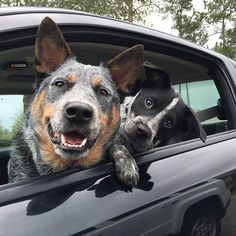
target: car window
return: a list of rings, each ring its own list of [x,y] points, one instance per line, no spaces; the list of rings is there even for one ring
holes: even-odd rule
[[[0,147],[5,147],[10,145],[11,141],[11,140],[21,125],[23,120],[24,100],[24,96],[22,95],[0,95],[0,115],[1,113],[0,120]]]
[[[174,88],[179,92],[185,103],[189,106],[197,113],[200,111],[216,106],[220,97],[219,93],[217,89],[213,80],[204,80],[202,81],[190,82],[178,84],[174,85]],[[221,121],[216,116],[214,117],[206,120],[201,123],[205,124],[214,123]]]
[[[217,105],[217,101],[220,97],[216,87],[213,80],[207,80],[205,81],[190,82],[179,84],[174,86],[177,91],[178,91],[185,102],[188,105],[196,112],[200,111],[207,108]]]
[[[32,89],[35,76],[34,66],[32,63],[34,59],[33,51],[30,45],[27,51],[26,48],[18,48],[16,53],[14,50],[4,51],[4,55],[8,54],[8,57],[0,57],[0,63],[3,64],[9,63],[9,61],[18,61],[23,57],[23,61],[27,62],[28,67],[21,69],[9,69],[4,71],[0,69],[1,86],[0,87],[0,149],[2,148],[9,147],[12,140],[16,132],[22,123],[25,112],[31,99]],[[184,101],[196,112],[198,112],[217,105],[217,102],[220,97],[218,89],[215,85],[214,79],[207,73],[209,69],[205,65],[201,65],[195,62],[191,62],[177,56],[166,55],[165,53],[160,53],[149,51],[147,49],[145,59],[162,68],[169,74],[172,82],[181,95]],[[87,59],[87,63],[94,65],[94,60],[105,61],[124,49],[123,48],[100,44],[90,44],[73,43],[73,51],[78,58]],[[218,121],[220,122],[216,116],[210,119],[202,122],[207,135],[222,132],[227,130],[227,125],[224,123],[218,125]],[[9,153],[4,151],[4,156],[9,158]],[[125,113],[123,108],[122,113],[122,119]],[[102,50],[104,57],[100,59]],[[211,126],[205,126],[205,122],[209,124]],[[29,56],[28,52],[32,52]]]

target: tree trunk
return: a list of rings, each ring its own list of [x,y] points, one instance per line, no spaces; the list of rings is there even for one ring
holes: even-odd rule
[[[133,0],[127,0],[126,3],[127,3],[128,11],[128,20],[129,22],[133,22],[134,18],[133,20],[134,16],[133,6],[134,8],[133,4]]]

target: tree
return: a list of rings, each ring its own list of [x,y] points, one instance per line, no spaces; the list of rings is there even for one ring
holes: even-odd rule
[[[164,13],[164,18],[165,18],[170,14],[174,23],[173,24],[173,28],[177,30],[178,32],[178,36],[181,37],[198,44],[203,45],[207,42],[208,38],[208,34],[206,30],[205,25],[204,19],[207,13],[203,12],[196,11],[194,7],[193,8],[192,0],[167,0],[165,1],[161,1],[159,5],[159,10],[163,15]]]
[[[57,0],[1,0],[0,5],[15,6],[46,6],[53,7],[66,8],[83,11],[111,17],[122,20],[133,22],[137,22],[145,24],[145,20],[144,19],[150,12],[154,10],[155,4],[155,0],[95,0],[64,0],[65,1]]]
[[[213,49],[215,49],[214,50],[223,54],[231,58],[236,59],[236,27],[235,27],[232,29],[226,30],[225,35],[225,39],[223,43],[223,41],[219,42],[218,41]]]
[[[24,116],[23,111],[20,111],[16,116],[14,122],[12,126],[11,136],[13,137],[15,135],[22,125]]]
[[[221,40],[217,42],[214,48],[215,50],[224,54],[230,57],[235,58],[236,54],[235,42],[236,30],[236,23],[235,19],[236,15],[236,1],[234,0],[204,0],[205,8],[207,9],[208,13],[207,20],[209,24],[213,26],[213,35],[218,34],[219,34],[219,39]]]
[[[53,2],[49,0],[1,0],[0,2],[0,6],[15,6],[13,7],[22,6],[48,6],[50,2]]]
[[[10,145],[11,139],[11,133],[8,129],[4,128],[0,125],[0,147],[2,147]]]

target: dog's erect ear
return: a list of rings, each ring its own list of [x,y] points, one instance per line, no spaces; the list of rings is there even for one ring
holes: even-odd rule
[[[115,81],[117,88],[118,91],[124,94],[129,94],[135,82],[138,77],[139,72],[142,67],[143,59],[143,53],[144,49],[143,45],[137,45],[133,47],[132,47],[118,55],[114,58],[109,61],[106,65],[110,70],[114,81]]]
[[[168,74],[162,69],[147,61],[146,60],[143,64],[145,72],[146,78],[147,79],[143,82],[143,86],[146,87],[155,87],[161,89],[169,89],[171,86],[171,82]]]
[[[36,34],[35,51],[35,56],[36,72],[46,74],[57,69],[69,56],[71,52],[60,30],[54,21],[48,17],[45,17],[43,21],[41,23],[38,29],[37,36]]]
[[[186,111],[185,120],[184,124],[186,129],[187,129],[186,131],[191,137],[191,134],[195,134],[197,138],[198,136],[204,143],[206,140],[206,138],[207,136],[197,116],[191,108],[187,107],[186,106]]]

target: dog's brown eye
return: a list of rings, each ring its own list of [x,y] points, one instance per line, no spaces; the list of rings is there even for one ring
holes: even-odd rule
[[[53,84],[56,86],[60,88],[64,86],[65,83],[62,81],[57,81]]]
[[[153,100],[149,98],[145,100],[145,105],[148,109],[152,108],[153,104]]]
[[[105,96],[109,95],[109,92],[105,89],[101,89],[100,92],[101,95]]]
[[[172,128],[173,126],[173,121],[172,120],[169,120],[165,121],[165,127],[168,128]]]

